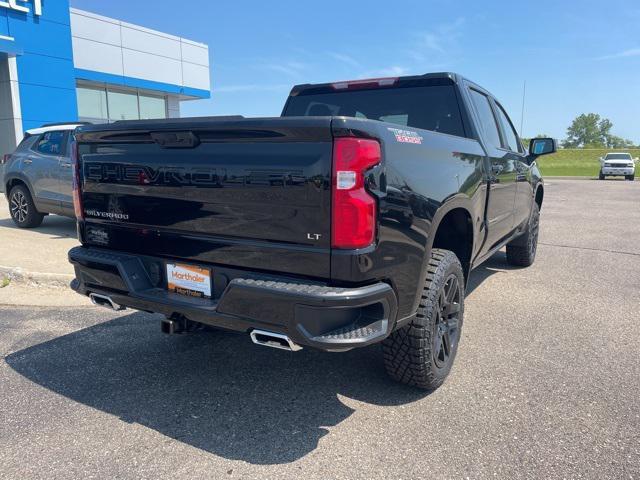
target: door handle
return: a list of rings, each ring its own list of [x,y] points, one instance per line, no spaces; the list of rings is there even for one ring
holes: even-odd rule
[[[29,165],[33,163],[34,162],[30,159],[25,159],[24,158],[23,163]]]
[[[71,168],[71,163],[61,162],[60,161],[60,166],[64,168]]]

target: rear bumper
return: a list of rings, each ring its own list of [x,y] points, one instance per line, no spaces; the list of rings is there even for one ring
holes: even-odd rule
[[[144,257],[95,248],[77,247],[69,251],[69,260],[75,267],[76,277],[71,287],[80,294],[88,296],[92,293],[107,296],[115,303],[133,309],[162,314],[170,318],[183,318],[220,328],[248,333],[255,329],[287,335],[296,344],[328,351],[343,351],[380,342],[389,335],[395,326],[397,311],[397,300],[393,290],[387,283],[378,283],[357,288],[338,288],[316,283],[303,283],[299,281],[221,268],[214,268],[214,298],[210,299],[184,297],[167,291],[163,273],[166,261],[160,258]]]

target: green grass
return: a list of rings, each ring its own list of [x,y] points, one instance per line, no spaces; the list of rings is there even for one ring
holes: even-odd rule
[[[10,283],[10,279],[7,277],[2,277],[4,278],[0,278],[0,288],[4,288],[8,286]]]
[[[546,176],[574,176],[597,177],[599,173],[600,167],[599,157],[604,157],[606,153],[615,151],[617,150],[597,149],[565,149],[559,151],[555,154],[542,157],[538,159],[538,164],[543,175]],[[640,157],[640,149],[629,149],[625,150],[618,150],[630,153],[634,157]]]

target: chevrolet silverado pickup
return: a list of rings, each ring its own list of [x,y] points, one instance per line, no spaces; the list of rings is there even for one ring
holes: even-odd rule
[[[68,253],[77,275],[71,287],[97,304],[117,310],[127,308],[164,314],[164,333],[189,332],[204,325],[247,333],[255,344],[293,351],[308,348],[338,352],[380,343],[386,369],[394,380],[425,389],[439,388],[449,373],[458,350],[463,322],[465,287],[472,270],[505,245],[509,264],[529,267],[535,260],[544,185],[535,158],[556,151],[554,139],[534,139],[525,150],[503,106],[487,91],[457,74],[445,73],[417,76],[294,86],[280,118],[221,117],[118,122],[108,125],[79,127],[74,134],[74,203],[81,245]]]

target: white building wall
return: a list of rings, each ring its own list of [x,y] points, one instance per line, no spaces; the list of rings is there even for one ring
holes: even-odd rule
[[[179,97],[175,96],[170,96],[167,98],[168,108],[168,118],[180,118],[180,101]]]
[[[23,134],[17,66],[15,57],[10,57],[4,58],[0,57],[0,156],[13,152],[18,143],[22,140]]]
[[[76,68],[164,83],[203,90],[210,90],[209,50],[207,45],[88,12],[71,8],[71,24],[73,44],[74,62]]]

